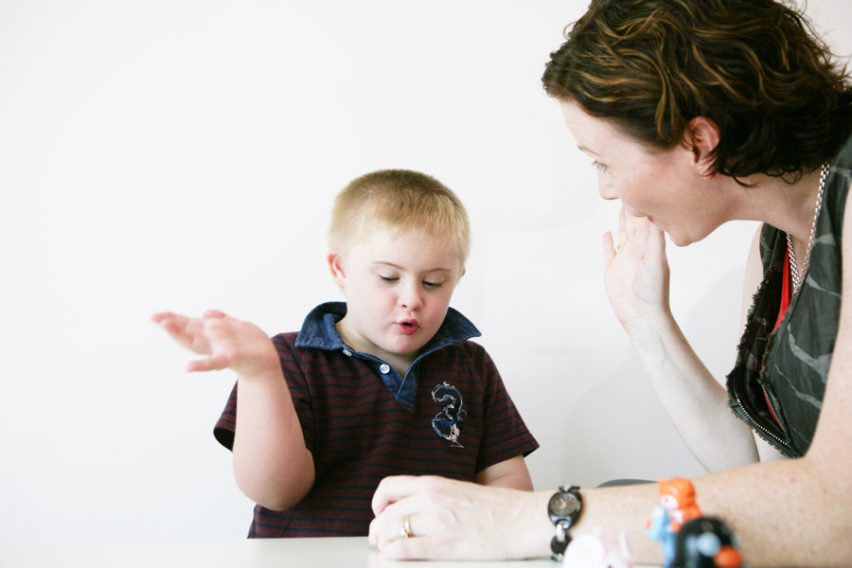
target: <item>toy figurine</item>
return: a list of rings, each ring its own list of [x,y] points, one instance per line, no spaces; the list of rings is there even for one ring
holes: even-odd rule
[[[590,534],[585,534],[573,537],[564,554],[563,563],[563,568],[634,568],[631,560],[624,533],[621,533],[619,543],[615,544],[602,537]]]
[[[672,568],[741,568],[742,560],[738,550],[739,544],[736,537],[728,526],[718,518],[712,517],[699,517],[685,523],[677,534],[675,552]]]
[[[660,504],[655,508],[651,519],[649,534],[651,538],[661,542],[664,561],[663,568],[670,568],[673,562],[675,549],[675,537],[685,522],[701,516],[701,512],[695,501],[695,493],[693,485],[689,480],[682,478],[673,478],[673,479],[659,481]]]

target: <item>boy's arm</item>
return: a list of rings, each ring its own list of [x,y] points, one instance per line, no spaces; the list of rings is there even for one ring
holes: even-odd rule
[[[264,507],[275,510],[287,509],[302,499],[313,485],[315,473],[312,456],[305,446],[302,430],[281,367],[277,351],[268,336],[253,324],[235,319],[217,311],[207,311],[202,318],[189,318],[168,312],[155,314],[152,319],[162,327],[179,343],[204,357],[188,364],[187,371],[208,371],[229,368],[238,374],[237,418],[233,448],[235,478],[240,489],[252,500]]]
[[[233,451],[233,465],[236,482],[245,495],[267,509],[282,511],[288,509],[303,499],[314,483],[315,473],[312,455],[305,446],[302,429],[280,366],[277,372],[262,376],[248,377],[241,376],[238,381],[237,414]]]
[[[533,486],[532,481],[523,456],[517,456],[488,467],[479,472],[476,477],[476,482],[483,485],[533,491]]]

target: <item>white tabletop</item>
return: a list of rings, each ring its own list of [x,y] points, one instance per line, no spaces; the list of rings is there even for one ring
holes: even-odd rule
[[[80,567],[95,568],[135,567],[156,568],[185,567],[224,568],[314,568],[363,567],[374,568],[427,566],[431,568],[506,568],[513,567],[536,568],[559,566],[548,559],[522,561],[401,563],[381,559],[377,551],[370,546],[365,537],[347,538],[285,539],[242,539],[230,541],[173,541],[70,544],[24,544],[6,543],[0,544],[0,565],[4,568]]]

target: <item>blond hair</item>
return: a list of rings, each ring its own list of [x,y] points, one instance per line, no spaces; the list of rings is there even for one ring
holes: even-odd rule
[[[333,251],[344,254],[355,244],[381,226],[396,232],[414,230],[430,236],[453,239],[462,265],[466,262],[470,247],[470,231],[468,215],[462,203],[453,192],[433,177],[416,171],[397,169],[374,171],[354,179],[338,194],[334,202],[331,221],[328,232],[328,244]]]

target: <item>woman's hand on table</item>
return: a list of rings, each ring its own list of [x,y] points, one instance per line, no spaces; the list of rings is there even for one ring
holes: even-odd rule
[[[548,555],[551,526],[546,514],[548,495],[509,489],[491,487],[433,476],[394,476],[383,479],[373,497],[372,508],[376,517],[370,525],[369,542],[378,548],[384,558],[397,559],[514,559]],[[406,536],[406,525],[410,535]]]

